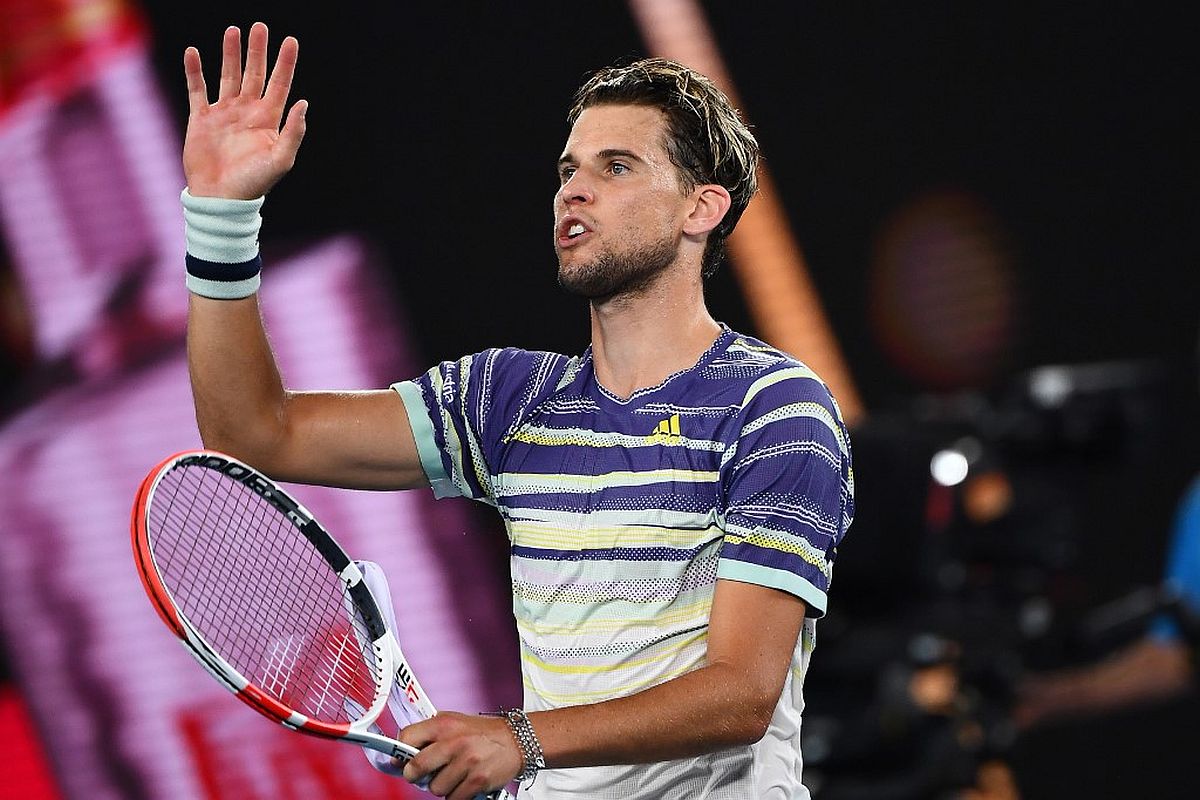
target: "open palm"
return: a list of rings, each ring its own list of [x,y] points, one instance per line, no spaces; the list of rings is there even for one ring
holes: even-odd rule
[[[184,62],[190,111],[183,153],[183,166],[191,195],[254,200],[265,193],[293,166],[305,129],[306,100],[294,103],[281,130],[280,126],[298,57],[298,41],[292,37],[285,37],[267,83],[267,26],[260,22],[250,28],[244,74],[241,65],[241,31],[235,27],[227,28],[223,38],[221,75],[217,102],[210,103],[202,72],[199,52],[193,47],[186,48]]]

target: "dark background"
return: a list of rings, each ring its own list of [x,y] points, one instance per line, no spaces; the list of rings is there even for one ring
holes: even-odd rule
[[[912,388],[882,360],[864,322],[865,270],[871,240],[886,214],[921,190],[949,183],[972,190],[988,201],[1013,234],[1019,250],[1027,326],[1014,366],[1144,356],[1188,357],[1194,352],[1200,278],[1191,226],[1195,221],[1194,100],[1196,57],[1181,20],[1153,7],[1027,8],[1005,4],[841,4],[705,3],[715,32],[867,403],[874,406]],[[179,55],[188,43],[200,47],[213,85],[224,24],[267,20],[276,41],[290,32],[303,44],[294,96],[310,99],[309,132],[296,170],[275,191],[269,207],[271,237],[360,228],[383,240],[392,251],[407,303],[429,358],[452,356],[501,342],[573,350],[587,343],[580,306],[554,287],[549,205],[555,185],[554,162],[566,136],[565,109],[573,90],[589,70],[644,51],[623,3],[591,3],[585,11],[559,3],[469,5],[385,3],[303,12],[291,3],[212,3],[148,5],[158,62],[182,124],[186,107]],[[719,317],[748,328],[736,287],[727,279],[714,284],[709,298]]]
[[[1136,457],[1074,462],[1060,473],[1075,508],[1083,544],[1075,603],[1084,607],[1158,579],[1171,505],[1197,466],[1197,205],[1195,28],[1178,18],[1172,5],[968,3],[866,4],[709,2],[704,5],[868,411],[898,413],[930,388],[891,361],[870,323],[867,303],[872,244],[889,214],[924,191],[947,186],[969,191],[988,205],[1007,232],[1014,259],[1020,323],[1001,370],[979,389],[990,392],[1034,365],[1125,360],[1151,361],[1163,370],[1165,390],[1154,396],[1154,426],[1140,432]],[[180,54],[189,43],[199,47],[214,88],[223,27],[268,21],[275,46],[285,33],[301,39],[301,59],[293,96],[309,99],[308,132],[296,169],[273,193],[265,209],[264,240],[278,243],[349,230],[364,232],[382,246],[394,268],[397,302],[410,321],[418,351],[428,363],[501,344],[575,353],[587,343],[586,308],[555,286],[550,207],[569,96],[589,70],[644,51],[624,3],[351,4],[147,3],[157,64],[182,133],[186,112]],[[1043,730],[1018,742],[1014,762],[1027,797],[1196,796],[1180,779],[1198,729],[1193,702]],[[708,300],[715,316],[738,329],[756,333],[730,269],[712,280]],[[881,476],[860,473],[860,503],[868,509]],[[871,559],[856,547],[852,529],[844,558]],[[1055,481],[1053,462],[1042,473]]]

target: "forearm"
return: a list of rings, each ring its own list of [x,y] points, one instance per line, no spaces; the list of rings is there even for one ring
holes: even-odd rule
[[[204,190],[214,194],[195,195],[191,186],[182,195],[187,245],[187,285],[190,292],[188,324],[188,361],[198,426],[205,445],[251,461],[264,470],[271,467],[263,459],[283,437],[285,392],[264,329],[257,298],[261,266],[258,242],[262,198],[247,200],[229,197],[220,188]]]
[[[763,737],[780,699],[804,619],[806,605],[799,598],[772,588],[718,579],[711,609],[705,665],[630,696],[589,704],[528,714],[548,768],[647,763],[691,757],[727,748],[750,745]],[[460,786],[472,793],[501,786],[530,767],[528,755],[518,743],[519,722],[510,734],[505,721],[492,717],[474,717],[448,712],[404,728],[400,739],[422,750],[405,768],[405,777],[414,781],[437,773],[431,788],[438,792]]]
[[[258,234],[261,223],[259,212],[264,196],[293,165],[304,131],[306,102],[295,103],[280,129],[298,52],[298,43],[291,36],[282,41],[274,70],[267,82],[267,29],[259,22],[251,30],[244,73],[241,64],[241,31],[230,26],[223,37],[221,81],[217,102],[210,102],[197,49],[188,47],[183,56],[190,111],[182,160],[188,188],[182,195],[187,245],[188,287],[191,292],[188,326],[188,359],[198,424],[204,443],[250,460],[268,470],[260,455],[282,439],[285,428],[285,393],[263,328],[255,295],[259,284]]]
[[[191,292],[188,325],[188,360],[198,425],[204,445],[243,459],[277,479],[358,488],[392,489],[424,485],[425,479],[399,395],[387,390],[356,392],[290,392],[285,388],[264,328],[257,297],[260,278],[258,201],[196,196],[183,194],[188,244],[188,287]]]
[[[491,716],[476,716],[447,712],[404,728],[399,739],[422,750],[403,770],[409,781],[431,780],[429,789],[436,794],[469,797],[501,786],[531,769],[539,745],[547,768],[647,763],[685,758],[757,741],[764,734],[780,692],[774,690],[773,699],[746,691],[746,671],[728,662],[716,662],[634,695],[603,702],[528,714],[538,745],[523,744],[522,724]]]
[[[1186,647],[1182,643],[1144,638],[1097,664],[1072,670],[1030,678],[1022,688],[1020,701],[1014,710],[1014,717],[1021,727],[1029,727],[1043,720],[1070,715],[1098,713],[1174,696],[1187,690],[1193,684],[1192,667]]]
[[[193,294],[190,298],[187,347],[189,370],[198,427],[205,445],[257,463],[283,439],[285,394],[282,382],[263,327],[257,296],[231,300],[218,300]]]
[[[771,588],[721,579],[715,589],[709,629],[706,662],[702,667],[632,695],[599,703],[529,714],[549,767],[558,767],[650,762],[689,757],[725,748],[755,743],[765,734],[784,687],[805,614],[805,604],[799,598]]]
[[[745,671],[729,663],[717,662],[630,696],[598,703],[529,714],[540,742],[549,768],[656,762],[690,757],[725,748],[755,743],[765,734],[779,697],[780,686],[755,683]]]
[[[1191,671],[1186,647],[1176,642],[1162,642],[1145,638],[1091,669],[1078,672],[1065,685],[1064,702],[1069,708],[1073,700],[1080,709],[1109,709],[1179,694],[1189,686]]]
[[[400,396],[392,390],[345,392],[296,392],[285,389],[264,329],[256,296],[233,300],[217,300],[195,295],[191,296],[188,327],[188,358],[198,428],[205,446],[238,457],[280,480],[364,489],[398,489],[427,485]]]

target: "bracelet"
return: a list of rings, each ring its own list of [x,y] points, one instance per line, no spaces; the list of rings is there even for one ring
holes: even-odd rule
[[[506,721],[517,742],[522,755],[523,765],[522,771],[515,778],[517,782],[522,783],[528,780],[531,784],[540,770],[547,767],[542,748],[527,714],[522,709],[510,709],[503,712]]]

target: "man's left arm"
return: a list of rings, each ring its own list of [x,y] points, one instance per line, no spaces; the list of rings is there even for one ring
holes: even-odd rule
[[[705,664],[693,671],[632,695],[597,703],[528,714],[544,753],[547,768],[644,763],[691,757],[729,747],[753,744],[765,734],[781,694],[805,614],[805,602],[778,589],[730,580],[718,580],[713,599]],[[404,770],[410,781],[435,773],[429,789],[436,795],[465,800],[508,783],[523,769],[522,755],[505,719],[443,712],[433,719],[404,728],[402,740],[423,750]]]

